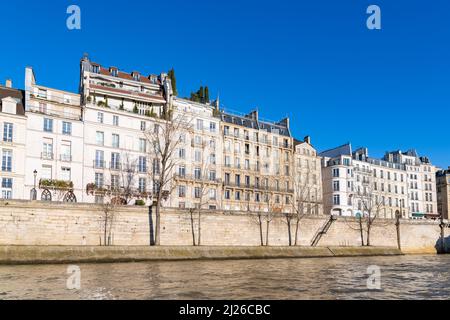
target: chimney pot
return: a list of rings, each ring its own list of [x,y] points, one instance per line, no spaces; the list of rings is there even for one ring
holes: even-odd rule
[[[8,88],[12,88],[12,80],[11,79],[7,79],[6,82],[6,87]]]
[[[306,136],[304,139],[304,142],[310,144],[311,144],[311,137],[310,136]]]

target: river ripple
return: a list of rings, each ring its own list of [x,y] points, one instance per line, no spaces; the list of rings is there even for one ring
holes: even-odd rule
[[[204,261],[182,262],[159,262],[116,264],[91,264],[81,265],[81,288],[78,292],[66,289],[67,273],[67,265],[14,266],[0,266],[0,299],[138,299],[224,299],[228,300],[241,299],[286,299],[290,300],[307,299],[448,299],[450,295],[450,256],[405,256],[399,257],[294,259],[276,260]],[[367,289],[367,268],[373,265],[379,266],[381,270],[381,290],[375,291]]]

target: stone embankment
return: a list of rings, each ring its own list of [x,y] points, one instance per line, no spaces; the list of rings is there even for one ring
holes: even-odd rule
[[[87,263],[119,263],[153,261],[173,261],[251,259],[278,259],[313,258],[348,257],[371,256],[389,256],[402,255],[402,252],[395,248],[389,247],[274,247],[112,247],[62,246],[0,246],[0,264],[64,264]]]

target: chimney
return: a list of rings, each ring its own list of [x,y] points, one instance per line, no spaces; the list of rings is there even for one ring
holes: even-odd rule
[[[12,80],[11,79],[7,79],[6,82],[5,86],[8,88],[12,88]]]
[[[304,142],[311,145],[311,137],[310,136],[306,136],[304,139]]]

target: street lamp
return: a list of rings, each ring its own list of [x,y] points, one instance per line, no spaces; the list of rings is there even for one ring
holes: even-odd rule
[[[37,193],[36,186],[37,172],[38,174],[37,170],[34,170],[33,175],[34,173],[34,187],[31,191],[30,197],[33,201],[37,200]]]

